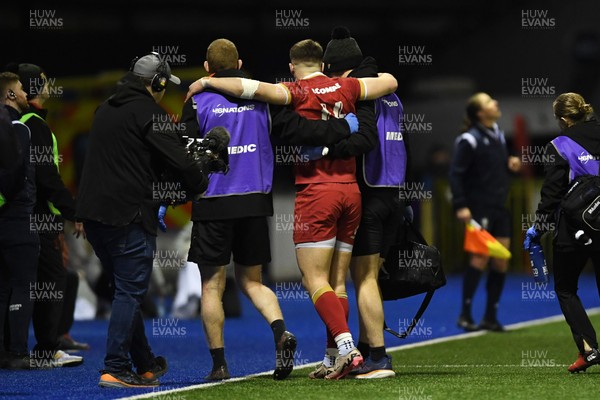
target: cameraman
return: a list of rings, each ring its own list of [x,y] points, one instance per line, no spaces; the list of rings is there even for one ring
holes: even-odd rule
[[[167,80],[179,85],[180,79],[173,75],[169,66],[156,52],[132,61],[131,69],[118,84],[116,93],[97,109],[90,134],[90,141],[82,175],[76,216],[83,221],[88,238],[114,286],[114,294],[108,332],[105,368],[101,373],[99,385],[106,387],[149,387],[158,385],[157,379],[167,371],[166,359],[154,356],[146,339],[140,305],[148,289],[156,243],[157,213],[159,205],[153,199],[152,185],[167,168],[180,175],[187,192],[195,195],[204,192],[208,185],[207,173],[187,153],[177,134],[171,130],[159,131],[155,121],[168,119],[168,115],[158,104],[164,96]],[[132,372],[132,361],[138,372]]]

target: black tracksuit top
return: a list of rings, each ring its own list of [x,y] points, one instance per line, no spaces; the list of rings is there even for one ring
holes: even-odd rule
[[[180,177],[184,187],[192,194],[202,193],[208,185],[207,177],[202,172],[198,163],[189,156],[184,145],[175,131],[155,127],[153,121],[169,119],[167,113],[156,103],[139,78],[130,72],[119,82],[116,93],[97,109],[90,134],[90,139],[79,189],[76,215],[78,219],[95,221],[114,226],[123,226],[133,222],[141,222],[149,233],[156,235],[158,202],[153,198],[153,184],[158,182],[160,175],[168,168]]]

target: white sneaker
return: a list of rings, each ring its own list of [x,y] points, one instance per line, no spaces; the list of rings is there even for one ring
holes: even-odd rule
[[[333,369],[333,371],[325,376],[324,379],[329,380],[338,380],[342,378],[352,371],[357,369],[361,367],[363,363],[363,359],[362,354],[355,347],[351,352],[344,356],[337,356]]]
[[[83,362],[83,357],[81,356],[70,355],[62,350],[57,350],[53,358],[50,363],[52,367],[72,367],[81,365]]]

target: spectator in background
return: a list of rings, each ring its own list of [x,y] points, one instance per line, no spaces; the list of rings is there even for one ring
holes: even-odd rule
[[[455,149],[450,171],[450,183],[453,197],[452,202],[457,218],[466,224],[473,219],[492,234],[503,246],[509,247],[511,234],[510,215],[505,205],[509,191],[509,171],[518,172],[521,167],[520,159],[509,155],[503,131],[498,127],[497,122],[501,115],[498,102],[485,93],[476,93],[467,101],[465,123],[465,131],[455,140]],[[508,261],[477,254],[470,254],[469,263],[464,275],[461,313],[457,325],[467,331],[474,331],[480,329],[495,331],[504,331],[503,326],[497,321],[497,310],[504,284],[508,265]],[[487,300],[484,317],[479,325],[475,324],[472,317],[472,301],[483,271],[490,261],[490,267],[486,284]]]
[[[10,67],[20,78],[30,106],[28,112],[21,116],[20,121],[30,129],[32,152],[30,160],[34,165],[36,180],[36,202],[33,221],[40,221],[34,225],[38,232],[40,240],[40,252],[38,261],[37,286],[33,316],[33,326],[37,343],[32,354],[40,365],[59,366],[73,366],[83,364],[82,356],[72,356],[59,349],[58,328],[66,300],[67,271],[63,261],[64,235],[63,228],[65,219],[75,223],[75,236],[83,234],[83,224],[75,221],[75,203],[71,194],[64,184],[59,173],[60,157],[56,138],[45,120],[48,111],[42,107],[49,97],[48,80],[42,68],[33,64],[22,63]]]
[[[8,111],[4,106],[4,99],[0,99],[3,102],[0,102],[0,170],[4,173],[16,167],[19,160],[19,154],[20,148],[16,139],[14,131]],[[5,175],[0,175],[0,185],[8,182],[3,179]],[[4,188],[5,187],[0,187],[0,193]]]
[[[58,326],[58,349],[66,351],[90,350],[89,344],[77,341],[71,337],[70,332],[73,325],[74,319],[75,308],[79,286],[79,274],[71,269],[67,269],[67,279],[65,293],[65,301]],[[67,262],[68,258],[63,257],[63,265],[68,266]],[[63,247],[63,254],[64,252],[67,247]]]
[[[17,166],[8,174],[3,175],[3,186],[3,190],[10,189],[10,193],[3,193],[0,197],[0,267],[0,368],[17,369],[30,369],[30,357],[28,351],[28,338],[29,324],[32,316],[34,303],[30,295],[31,286],[35,285],[39,250],[39,234],[30,228],[30,221],[36,201],[35,168],[30,162],[30,129],[19,121],[23,112],[28,110],[27,96],[17,74],[3,71],[0,75],[0,103],[8,112],[12,121],[14,132],[19,148]]]

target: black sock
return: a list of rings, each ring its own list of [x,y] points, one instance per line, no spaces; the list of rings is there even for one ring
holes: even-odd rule
[[[216,370],[222,366],[226,366],[226,363],[224,355],[224,348],[217,348],[213,349],[210,349],[210,353],[212,358],[213,364],[213,371]]]
[[[487,292],[487,301],[485,315],[484,319],[490,321],[495,321],[496,317],[498,304],[503,288],[505,280],[506,273],[499,272],[492,269],[489,270],[486,286]]]
[[[469,265],[465,272],[463,283],[462,306],[462,315],[468,318],[472,319],[471,310],[472,299],[473,299],[476,290],[482,274],[482,271],[474,267]]]
[[[370,348],[368,344],[359,340],[358,344],[357,345],[357,349],[359,350],[363,357],[363,359],[366,359],[368,357],[369,357]]]
[[[270,325],[273,332],[275,343],[277,343],[286,329],[286,326],[284,320],[280,319],[272,322]]]
[[[376,362],[382,359],[386,354],[385,346],[380,346],[382,347],[371,347],[370,350],[370,354],[369,356],[372,361]]]

